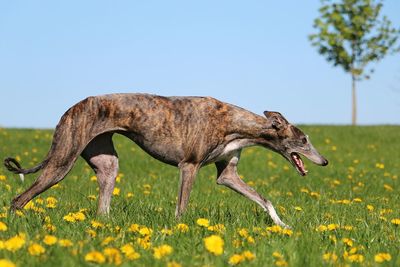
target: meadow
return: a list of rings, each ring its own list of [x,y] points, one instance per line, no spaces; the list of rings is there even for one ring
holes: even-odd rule
[[[281,156],[262,148],[248,148],[243,151],[239,171],[245,181],[273,203],[283,221],[293,227],[290,231],[274,225],[267,215],[257,205],[225,187],[216,185],[216,171],[213,165],[207,166],[200,171],[192,192],[189,207],[181,220],[177,221],[174,216],[179,176],[177,169],[159,162],[149,156],[128,139],[115,134],[114,141],[120,160],[120,168],[109,217],[96,217],[98,190],[95,174],[83,160],[79,159],[75,166],[64,180],[29,203],[25,209],[14,214],[9,214],[9,204],[12,198],[30,185],[39,174],[26,175],[24,183],[15,175],[0,166],[0,266],[216,266],[400,266],[400,180],[400,126],[395,126],[300,126],[310,137],[314,145],[329,161],[328,167],[319,167],[304,159],[309,172],[308,176],[302,178]],[[44,158],[51,144],[52,130],[0,129],[0,157],[12,156],[18,158],[24,167],[34,166]]]

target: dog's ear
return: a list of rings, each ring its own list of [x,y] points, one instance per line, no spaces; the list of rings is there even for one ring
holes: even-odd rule
[[[279,130],[283,128],[285,124],[287,124],[288,123],[284,117],[278,112],[268,111],[264,111],[264,114],[270,123],[271,127],[276,130]]]

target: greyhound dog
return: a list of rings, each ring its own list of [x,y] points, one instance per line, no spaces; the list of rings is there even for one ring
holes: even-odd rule
[[[131,139],[150,155],[165,163],[178,167],[180,171],[180,183],[175,216],[179,218],[187,206],[193,183],[200,168],[214,162],[217,170],[217,184],[226,186],[257,203],[269,214],[275,224],[288,228],[280,219],[271,203],[240,179],[237,170],[241,150],[246,147],[258,145],[272,150],[280,154],[292,164],[301,175],[307,175],[300,153],[316,164],[324,166],[328,164],[327,160],[317,152],[306,135],[300,130],[291,124],[278,112],[264,112],[265,118],[239,107],[225,103],[210,97],[167,97],[145,94],[111,94],[99,96],[89,97],[71,107],[62,117],[55,130],[51,147],[45,159],[38,166],[24,170],[14,158],[5,158],[4,163],[9,171],[23,175],[43,170],[40,176],[26,191],[14,198],[11,204],[11,210],[21,209],[33,198],[62,180],[72,168],[78,157],[82,156],[96,173],[99,187],[98,214],[109,214],[111,198],[118,170],[118,156],[113,146],[112,137],[115,132]]]

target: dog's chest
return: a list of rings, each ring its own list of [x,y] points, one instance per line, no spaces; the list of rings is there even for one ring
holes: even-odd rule
[[[239,140],[234,140],[230,142],[226,145],[218,155],[215,160],[216,161],[220,161],[229,160],[234,156],[239,154],[241,149],[245,147],[247,147],[253,145],[253,144],[250,140],[244,139],[237,139]]]

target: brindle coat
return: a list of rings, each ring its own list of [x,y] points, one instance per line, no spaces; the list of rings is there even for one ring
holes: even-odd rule
[[[176,213],[177,218],[181,215],[187,206],[190,192],[199,168],[215,162],[217,170],[217,183],[228,187],[256,202],[268,213],[276,224],[287,227],[279,218],[270,201],[265,199],[240,179],[236,167],[240,158],[241,149],[248,146],[259,145],[280,153],[293,164],[302,175],[307,174],[298,155],[296,163],[293,156],[299,152],[318,165],[326,165],[327,161],[314,148],[307,137],[299,129],[292,125],[278,112],[264,112],[266,117],[260,116],[238,107],[209,97],[166,97],[144,94],[111,94],[101,96],[89,97],[70,108],[62,117],[55,130],[51,148],[43,162],[31,169],[23,169],[15,159],[9,158],[5,159],[5,166],[11,171],[22,174],[27,174],[43,169],[41,174],[29,189],[12,200],[11,210],[23,208],[31,199],[62,180],[71,169],[80,154],[96,172],[100,189],[98,207],[98,213],[109,213],[111,198],[118,170],[118,156],[113,146],[112,137],[114,133],[119,133],[131,139],[145,151],[158,160],[180,168],[180,183]]]

